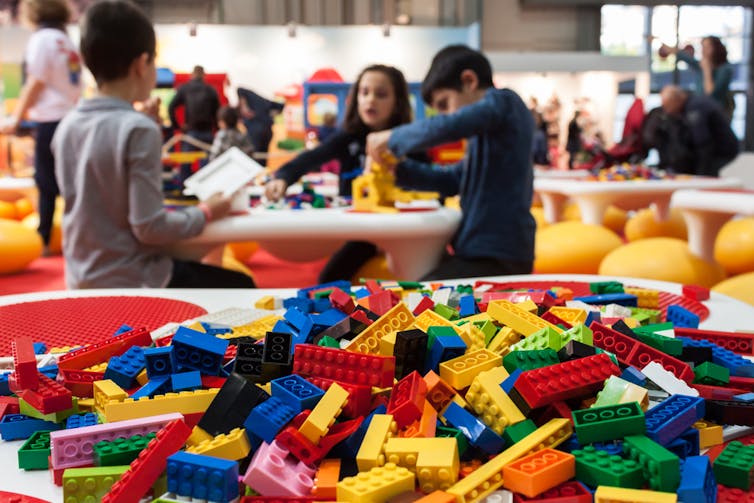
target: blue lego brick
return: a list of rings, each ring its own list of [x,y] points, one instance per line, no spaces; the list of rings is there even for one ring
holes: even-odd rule
[[[703,398],[680,395],[672,395],[662,402],[645,412],[646,436],[658,443],[665,446],[677,438],[697,421],[704,417],[705,407],[705,402]]]
[[[204,322],[200,322],[200,324],[204,329],[207,334],[212,335],[216,335],[221,334],[230,333],[234,330],[230,326],[218,323]]]
[[[754,402],[754,392],[748,392],[750,393],[741,394],[733,396],[733,399],[736,400],[746,402]]]
[[[39,355],[45,354],[47,351],[47,347],[45,343],[43,342],[34,342],[33,344],[33,348],[34,354]]]
[[[375,414],[386,414],[386,405],[381,405],[376,408],[368,415],[364,419],[355,432],[340,443],[336,445],[329,455],[331,457],[338,457],[342,459],[355,459],[366,434],[370,423]]]
[[[146,362],[144,354],[144,349],[138,346],[132,346],[126,352],[119,356],[114,356],[110,358],[107,368],[104,374],[104,379],[110,379],[123,389],[127,389],[131,388],[135,385],[137,375],[145,368]]]
[[[188,371],[190,372],[175,373],[170,376],[170,386],[173,392],[189,391],[199,389],[202,387],[201,375],[199,371]]]
[[[318,299],[314,299],[312,308],[313,312],[318,313],[323,313],[328,310],[332,308],[332,304],[329,298],[323,297]]]
[[[677,438],[668,444],[666,448],[678,456],[682,459],[692,456],[696,456],[700,454],[699,443],[699,430],[692,427],[688,429]]]
[[[271,380],[271,390],[272,396],[282,401],[298,413],[306,409],[313,409],[325,393],[322,389],[316,386],[300,376],[294,374]]]
[[[174,350],[173,346],[160,347],[148,348],[144,350],[144,354],[146,362],[146,369],[148,378],[152,379],[158,376],[168,376],[172,374],[175,368],[174,355]]]
[[[621,293],[615,293],[613,294],[606,294],[576,297],[572,300],[583,302],[587,304],[593,305],[616,304],[624,306],[637,307],[638,299],[636,295]]]
[[[754,377],[754,363],[747,359],[742,357],[735,353],[704,339],[696,340],[677,335],[676,339],[681,340],[684,346],[695,347],[710,348],[712,352],[712,362],[718,365],[728,368],[732,376]]]
[[[585,326],[590,326],[592,322],[602,323],[601,322],[601,313],[598,311],[590,311],[587,313],[587,317],[584,323]]]
[[[349,294],[351,293],[351,285],[350,281],[344,280],[338,280],[333,282],[325,283],[306,288],[299,289],[297,293],[297,297],[302,298],[309,298],[312,291],[323,290],[338,288]]]
[[[287,309],[296,308],[305,313],[309,313],[313,312],[313,307],[314,303],[312,299],[306,298],[295,297],[291,297],[283,300],[283,308]]]
[[[610,442],[598,442],[585,445],[591,445],[596,449],[607,452],[611,455],[621,456],[623,453],[622,441],[617,440]],[[577,435],[573,434],[564,442],[557,447],[557,449],[566,452],[582,449],[585,446],[579,443]]]
[[[681,468],[681,480],[677,492],[678,500],[684,503],[715,503],[717,500],[717,486],[709,458],[706,456],[691,456],[682,461]]]
[[[636,368],[632,366],[628,366],[621,374],[620,378],[637,385],[645,388],[646,382],[646,377],[641,371]]]
[[[81,414],[69,416],[66,421],[65,429],[73,429],[82,427],[91,426],[98,424],[98,418],[97,414],[93,413],[84,413],[86,414]]]
[[[38,371],[53,380],[56,380],[58,373],[58,366],[55,364],[38,368]]]
[[[281,400],[273,396],[252,409],[244,424],[247,432],[251,432],[265,441],[271,443],[279,432],[296,416],[297,412]]]
[[[436,337],[427,355],[425,363],[425,373],[430,370],[437,372],[439,369],[439,364],[443,362],[457,357],[463,355],[467,347],[464,341],[457,335],[450,335],[448,336]]]
[[[169,376],[158,376],[149,380],[148,382],[133,393],[130,398],[136,399],[146,397],[151,397],[169,392],[171,391],[170,378]]]
[[[338,323],[342,321],[348,317],[348,315],[337,309],[333,308],[329,308],[317,314],[311,316],[314,325],[319,325],[325,327],[329,327]]]
[[[471,316],[479,312],[478,307],[475,300],[473,295],[464,295],[460,297],[459,308],[459,316],[463,318],[464,317]]]
[[[503,381],[500,385],[506,393],[510,393],[514,386],[516,381],[523,371],[521,368],[517,368],[505,379]]]
[[[239,490],[238,477],[239,471],[237,462],[208,456],[179,451],[167,458],[167,485],[168,491],[187,498],[217,502],[229,502],[239,497]]]
[[[9,372],[0,374],[0,395],[5,396],[9,396],[13,393],[10,391],[8,379]]]
[[[22,439],[28,439],[34,432],[42,430],[58,430],[62,427],[58,424],[53,422],[35,418],[21,414],[6,414],[0,420],[0,438],[6,441]]]
[[[179,327],[171,341],[174,348],[174,356],[177,367],[174,371],[185,369],[197,370],[204,374],[213,375],[219,374],[229,341],[183,327]]]
[[[460,430],[469,440],[471,444],[481,449],[487,453],[493,455],[502,451],[504,446],[504,440],[492,430],[470,413],[454,402],[451,402],[444,411],[443,416],[450,425]]]
[[[672,322],[675,327],[698,328],[700,320],[699,316],[688,310],[678,305],[669,305],[666,311],[666,319],[668,322]]]
[[[359,299],[367,297],[372,294],[366,289],[366,288],[362,287],[353,292],[354,293],[355,299]]]
[[[283,316],[286,321],[295,329],[297,333],[296,335],[297,343],[306,343],[310,337],[313,326],[313,322],[311,316],[308,314],[295,307],[292,307],[285,312]]]
[[[123,333],[133,330],[133,328],[127,324],[123,324],[113,333],[113,337],[114,337]]]
[[[272,328],[272,332],[281,333],[288,333],[292,335],[296,335],[298,334],[297,330],[284,320],[278,320]]]
[[[556,448],[565,452],[572,452],[570,451],[581,449],[582,447],[578,440],[577,435],[573,434]]]

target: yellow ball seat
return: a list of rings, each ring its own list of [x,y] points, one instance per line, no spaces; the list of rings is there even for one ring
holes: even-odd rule
[[[711,290],[734,298],[754,306],[754,271],[729,278],[713,286]]]
[[[567,221],[550,225],[536,232],[534,271],[541,274],[554,273],[596,274],[603,258],[613,250],[621,246],[622,241],[618,235],[605,227],[574,221]]]
[[[626,221],[625,230],[625,237],[630,242],[648,238],[663,237],[675,238],[685,240],[687,239],[687,233],[686,224],[679,209],[671,209],[669,217],[666,221],[657,222],[653,209],[646,208],[639,211]]]
[[[41,238],[36,231],[25,226],[21,223],[13,220],[4,219],[0,219],[0,274],[7,274],[19,272],[25,268],[30,263],[41,256],[43,245]]]
[[[721,264],[728,274],[733,275],[754,272],[754,217],[749,217],[729,221],[722,227],[715,240],[714,255],[717,262]]]

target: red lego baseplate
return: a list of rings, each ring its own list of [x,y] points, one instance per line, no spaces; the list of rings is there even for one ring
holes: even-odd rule
[[[11,341],[20,334],[33,334],[32,338],[34,342],[44,342],[48,348],[85,345],[109,339],[124,323],[133,327],[146,327],[149,331],[171,322],[179,322],[206,314],[206,309],[191,303],[167,298],[135,296],[107,296],[105,297],[84,297],[47,300],[0,306],[0,356],[11,356]]]
[[[49,501],[25,495],[9,492],[0,491],[0,503],[50,503]]]
[[[589,283],[583,282],[553,281],[498,282],[484,281],[477,281],[475,286],[488,285],[492,287],[489,291],[502,290],[546,290],[555,287],[567,288],[571,290],[575,297],[594,295],[590,292]],[[668,292],[658,291],[658,297],[659,309],[662,313],[662,321],[665,321],[666,315],[667,307],[671,305],[678,305],[696,314],[702,322],[709,317],[709,309],[700,302],[690,298]],[[626,284],[625,288],[634,286]]]

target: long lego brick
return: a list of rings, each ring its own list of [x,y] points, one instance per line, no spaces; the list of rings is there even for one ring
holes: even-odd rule
[[[677,336],[676,339],[683,341],[684,347],[688,346],[693,347],[710,348],[712,352],[712,362],[725,367],[729,369],[731,376],[754,377],[754,363],[747,359],[739,355],[710,342],[705,339],[696,340],[681,336]]]
[[[306,380],[322,390],[326,391],[332,384],[337,382],[340,386],[348,392],[349,398],[341,413],[346,417],[355,418],[367,415],[371,408],[371,386],[365,385],[358,385],[321,377],[311,376],[307,376]]]
[[[750,355],[754,355],[754,334],[738,332],[732,332],[705,330],[682,327],[678,327],[674,329],[674,335],[696,340],[707,340],[737,354]]]
[[[138,434],[145,434],[155,432],[162,428],[170,422],[176,420],[182,420],[183,416],[178,413],[170,413],[146,418],[115,422],[53,432],[50,434],[51,448],[51,466],[56,469],[89,465],[93,464],[94,460],[93,445],[102,440],[111,441],[120,437],[126,437]]]
[[[501,487],[503,483],[502,471],[503,467],[531,453],[549,447],[555,447],[565,441],[573,432],[572,423],[567,419],[561,418],[552,420],[542,426],[484,464],[445,491],[454,495],[458,503],[468,503],[481,500]]]
[[[496,300],[489,303],[487,309],[487,313],[499,322],[526,336],[548,327],[561,334],[562,329],[556,326],[506,300]]]
[[[502,367],[485,371],[478,374],[467,391],[465,398],[482,422],[488,426],[499,435],[509,426],[522,422],[526,419],[507,393],[502,389],[501,384],[508,376],[508,372]]]
[[[725,400],[706,400],[706,418],[718,424],[735,425],[754,426],[754,404],[736,400],[727,401]]]
[[[402,330],[406,330],[414,324],[415,318],[404,302],[400,302],[365,329],[355,338],[351,342],[345,349],[351,351],[368,354],[379,354],[380,350],[380,341],[384,337]]]
[[[705,402],[703,398],[680,395],[672,395],[664,401],[648,410],[645,415],[646,427],[646,436],[660,444],[666,446],[694,424],[698,420],[704,418],[705,408]]]
[[[204,413],[220,390],[217,388],[206,390],[200,390],[175,393],[168,393],[151,398],[145,397],[136,400],[129,398],[119,402],[108,402],[104,408],[104,416],[108,422],[119,421],[175,412],[184,414]]]
[[[22,336],[14,339],[11,344],[14,371],[9,378],[10,389],[15,392],[23,390],[33,390],[37,389],[38,383],[38,378],[37,363],[32,340],[30,337]]]
[[[606,486],[600,486],[595,493],[595,503],[677,503],[677,495],[672,493],[664,492],[635,489],[629,489]]]
[[[308,344],[298,344],[294,353],[293,372],[306,377],[313,376],[326,378],[348,383],[381,387],[387,387],[392,385],[395,371],[395,357],[363,354]]]
[[[158,431],[156,436],[131,464],[129,468],[102,499],[102,503],[138,503],[165,470],[167,465],[167,457],[182,448],[191,433],[191,429],[181,420],[174,420]]]
[[[602,387],[605,379],[613,375],[620,375],[621,371],[606,354],[598,354],[546,367],[525,371],[519,377],[514,386],[524,400],[533,408],[540,407],[557,400],[564,400],[592,394]]]
[[[59,369],[83,369],[108,360],[111,356],[118,356],[122,354],[134,345],[143,346],[150,346],[152,343],[151,335],[143,326],[111,338],[106,341],[93,344],[66,354],[61,356],[58,362]]]
[[[596,322],[592,322],[589,328],[593,331],[593,342],[595,346],[615,354],[619,361],[624,364],[642,368],[652,361],[658,362],[667,370],[673,373],[676,377],[689,383],[694,380],[694,372],[687,364],[639,341]]]
[[[744,389],[750,391],[754,391],[754,378],[749,377],[737,376],[730,376],[729,386],[733,387],[733,386]]]
[[[19,393],[19,397],[26,401],[30,405],[39,411],[44,414],[48,414],[69,409],[73,406],[71,392],[65,387],[49,378],[43,374],[38,374],[38,387],[34,390],[28,389]]]

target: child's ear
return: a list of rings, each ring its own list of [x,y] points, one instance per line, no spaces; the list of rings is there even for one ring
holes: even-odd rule
[[[149,66],[150,60],[149,53],[143,53],[134,60],[132,64],[132,68],[137,76],[141,77],[146,74]]]
[[[479,85],[479,80],[477,75],[472,69],[466,69],[462,71],[460,78],[462,85],[463,90],[475,91]]]

